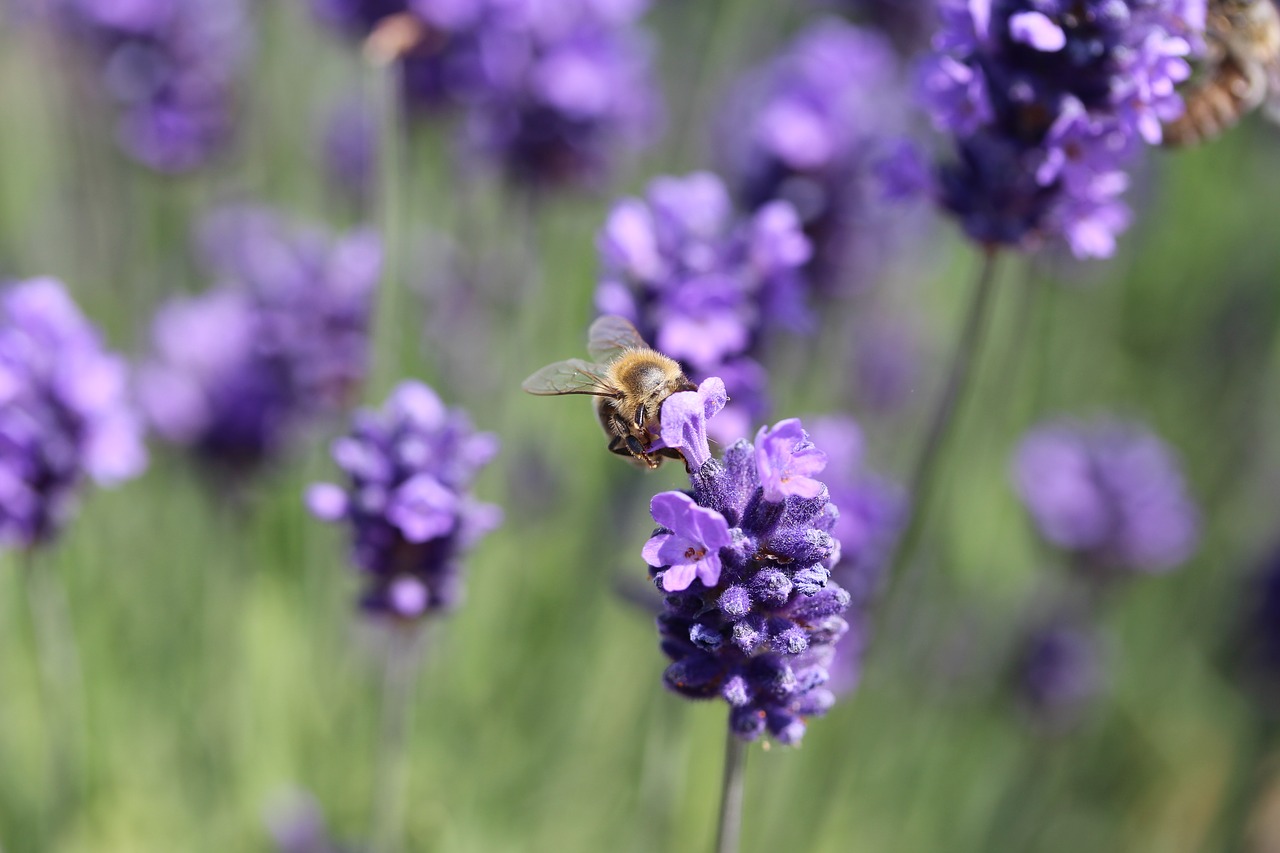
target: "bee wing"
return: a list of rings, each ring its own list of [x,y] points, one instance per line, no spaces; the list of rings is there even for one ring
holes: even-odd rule
[[[602,369],[597,365],[581,359],[570,359],[551,364],[535,372],[522,383],[522,389],[531,394],[549,396],[575,394],[583,394],[597,396],[612,396],[617,392],[604,377]]]
[[[588,335],[588,352],[591,357],[602,363],[611,362],[628,349],[649,349],[648,345],[630,321],[618,315],[605,315],[596,319],[590,327]]]

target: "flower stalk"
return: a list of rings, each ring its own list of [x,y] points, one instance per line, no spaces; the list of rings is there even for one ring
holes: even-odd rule
[[[990,246],[985,249],[978,276],[973,288],[967,315],[951,358],[951,369],[931,417],[925,440],[913,466],[910,481],[910,493],[913,504],[909,523],[897,550],[889,580],[890,584],[898,585],[898,577],[910,562],[923,531],[939,473],[942,454],[954,430],[959,410],[970,387],[975,364],[981,351],[992,311],[998,252],[996,248]]]
[[[398,853],[403,847],[406,796],[409,778],[410,747],[415,689],[421,657],[423,631],[418,624],[405,622],[393,625],[389,636],[382,694],[382,717],[378,748],[378,762],[373,788],[375,797],[372,810],[371,853]]]
[[[737,853],[740,841],[747,743],[734,732],[733,727],[727,727],[725,762],[723,775],[716,846],[716,853]]]

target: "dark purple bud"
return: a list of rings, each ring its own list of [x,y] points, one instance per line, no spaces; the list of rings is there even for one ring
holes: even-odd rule
[[[783,654],[798,655],[807,650],[809,645],[808,635],[803,628],[785,619],[776,618],[770,620],[769,625],[771,634],[770,645],[772,650]]]
[[[722,690],[722,696],[732,707],[739,708],[747,705],[753,699],[753,693],[746,678],[740,674],[734,674],[725,680]]]
[[[719,631],[699,622],[693,624],[689,632],[689,638],[692,643],[705,651],[712,652],[716,651],[723,643],[723,637]]]
[[[739,586],[730,586],[721,594],[718,604],[721,611],[728,617],[732,619],[738,619],[748,614],[751,607],[751,596],[746,588]]]
[[[718,695],[722,671],[720,664],[715,658],[703,653],[698,653],[672,663],[664,672],[664,682],[669,689],[691,698],[711,698]]]
[[[766,712],[753,706],[746,707],[735,707],[731,709],[729,725],[736,736],[745,741],[753,741],[766,731]]]
[[[810,623],[818,621],[827,617],[842,613],[848,608],[850,601],[849,593],[837,586],[831,585],[807,597],[799,599],[791,612],[793,618],[798,621]]]
[[[762,645],[768,637],[765,617],[758,614],[752,614],[734,624],[732,631],[732,640],[735,646],[745,653],[750,654]]]
[[[791,598],[793,586],[791,578],[781,570],[773,569],[763,569],[756,574],[752,581],[752,594],[762,605],[775,607],[784,605]]]

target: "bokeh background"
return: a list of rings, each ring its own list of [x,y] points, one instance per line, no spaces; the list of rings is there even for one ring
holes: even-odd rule
[[[810,729],[801,748],[753,746],[748,759],[744,851],[1187,851],[1280,849],[1280,776],[1273,774],[1269,676],[1246,663],[1258,577],[1280,541],[1280,394],[1278,388],[1280,133],[1256,117],[1216,143],[1147,158],[1131,195],[1137,215],[1114,260],[1082,263],[1054,251],[1003,258],[990,337],[948,451],[918,554],[922,580],[871,613],[862,683]],[[362,403],[377,404],[402,377],[422,378],[504,443],[476,494],[505,508],[506,522],[469,557],[466,604],[431,628],[420,673],[410,742],[407,850],[701,850],[711,846],[723,748],[724,706],[689,703],[665,692],[639,548],[651,531],[647,498],[685,483],[677,465],[641,472],[609,454],[584,401],[524,396],[518,383],[543,363],[582,354],[600,265],[594,240],[612,201],[660,175],[720,166],[734,127],[720,118],[734,83],[816,16],[846,10],[745,0],[658,2],[644,18],[659,69],[666,116],[656,142],[588,189],[521,189],[474,163],[448,122],[420,122],[385,171],[394,217]],[[278,462],[234,487],[157,440],[146,475],[117,489],[92,491],[61,541],[35,559],[54,590],[32,596],[13,554],[0,556],[0,850],[27,851],[276,850],[270,827],[320,819],[337,843],[360,849],[374,796],[385,633],[358,613],[343,531],[311,520],[301,501],[307,483],[336,476],[326,446],[345,424],[337,415],[311,427]],[[204,167],[173,176],[127,158],[113,141],[112,116],[76,46],[12,8],[0,36],[0,275],[60,277],[115,349],[142,358],[156,305],[212,286],[191,237],[203,214],[222,202],[257,202],[332,228],[387,224],[387,194],[346,195],[326,171],[321,142],[325,114],[344,100],[386,125],[389,84],[352,43],[323,27],[302,0],[251,3],[229,146]],[[1202,516],[1202,541],[1193,559],[1166,575],[1136,578],[1090,606],[1101,642],[1102,689],[1067,725],[1045,725],[1018,699],[1011,674],[1020,638],[1062,587],[1063,560],[1039,542],[1010,484],[1010,455],[1031,424],[1061,414],[1138,416],[1177,450]],[[902,481],[916,451],[980,257],[949,222],[920,210],[869,297],[831,299],[812,337],[779,335],[767,352],[777,417],[845,412],[861,422],[871,469]],[[908,373],[894,406],[870,405],[848,337],[886,328]],[[81,683],[51,690],[39,671],[36,601],[73,633]],[[60,741],[78,755],[81,789],[68,800],[50,758]]]

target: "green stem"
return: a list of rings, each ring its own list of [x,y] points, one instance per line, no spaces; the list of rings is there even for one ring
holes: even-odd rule
[[[971,384],[974,366],[983,344],[990,318],[998,254],[996,249],[988,247],[985,252],[969,305],[968,313],[951,358],[951,369],[934,410],[926,437],[912,470],[910,481],[910,495],[913,502],[911,517],[897,550],[889,580],[895,587],[900,585],[899,577],[910,562],[924,528],[940,468],[939,461],[956,423],[958,411]]]
[[[736,736],[731,727],[727,727],[726,750],[716,846],[716,853],[737,853],[741,832],[745,761],[747,743]]]
[[[382,695],[382,716],[377,769],[373,787],[375,797],[372,808],[371,851],[375,853],[397,853],[402,848],[405,818],[405,806],[410,764],[409,738],[411,732],[413,704],[421,641],[418,625],[396,625],[389,639]]]
[[[78,807],[82,799],[84,760],[86,741],[82,672],[66,594],[52,565],[39,566],[32,550],[23,554],[22,571],[32,630],[32,651],[40,682],[41,697],[49,743],[48,758],[52,766],[55,820],[59,822]]]
[[[376,320],[376,337],[382,344],[376,376],[380,381],[376,390],[381,394],[404,370],[404,330],[402,324],[405,307],[402,303],[404,287],[400,265],[404,223],[405,131],[401,101],[402,65],[399,61],[384,65],[374,64],[371,69],[371,86],[378,112],[379,142],[377,203],[379,232],[382,243],[382,267],[378,299],[379,310]]]

